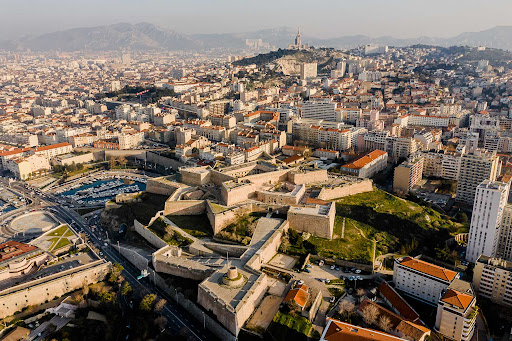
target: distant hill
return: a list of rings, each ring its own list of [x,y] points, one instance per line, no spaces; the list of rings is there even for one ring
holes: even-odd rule
[[[27,36],[16,40],[6,41],[0,40],[0,48],[11,50],[22,49],[30,49],[36,51],[47,51],[58,50],[67,51],[90,50],[94,51],[127,49],[128,50],[180,50],[208,48],[225,48],[240,49],[245,47],[245,39],[261,39],[272,46],[283,48],[293,41],[296,33],[295,29],[284,27],[248,32],[217,34],[202,34],[186,35],[148,23],[129,24],[124,23],[93,27],[76,28],[39,35]],[[403,39],[385,36],[375,38],[361,35],[345,36],[329,39],[322,39],[309,36],[303,34],[303,42],[318,47],[351,48],[366,44],[378,44],[394,46],[407,46],[417,44],[437,45],[446,47],[454,45],[480,46],[481,45],[493,48],[512,50],[512,26],[500,26],[478,32],[466,32],[451,38],[420,37],[409,39]]]

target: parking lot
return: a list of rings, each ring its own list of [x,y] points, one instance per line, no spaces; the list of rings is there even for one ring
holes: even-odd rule
[[[312,264],[311,266],[307,268],[310,276],[316,279],[320,280],[325,279],[332,280],[341,278],[351,280],[349,279],[353,277],[359,279],[368,279],[373,277],[370,273],[364,272],[359,269],[355,268],[348,268],[325,264],[321,266],[316,264]]]

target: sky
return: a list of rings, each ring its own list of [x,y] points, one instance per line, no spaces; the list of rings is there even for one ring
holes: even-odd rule
[[[79,27],[90,27],[125,22],[131,23],[148,22],[163,26],[185,34],[240,32],[279,27],[300,27],[304,35],[320,38],[330,38],[348,35],[365,35],[373,37],[389,35],[398,38],[412,38],[421,36],[442,37],[451,37],[463,32],[484,30],[501,25],[512,25],[512,0],[506,0],[296,0],[103,0],[0,0],[0,10],[3,14],[0,23],[0,40],[17,38],[26,35],[33,35]]]

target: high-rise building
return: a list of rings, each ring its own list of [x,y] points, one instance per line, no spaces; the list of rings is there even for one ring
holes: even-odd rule
[[[455,279],[446,289],[442,291],[438,304],[436,318],[435,329],[447,339],[458,341],[470,341],[474,333],[478,311],[476,307],[476,296],[470,283],[457,279]]]
[[[130,53],[124,53],[123,55],[122,53],[121,59],[121,63],[125,65],[130,65],[131,61],[131,57]]]
[[[462,155],[456,194],[456,200],[470,205],[474,203],[475,192],[478,185],[484,181],[495,181],[501,170],[499,159],[496,154],[496,152],[488,152],[482,149],[478,149],[472,152]]]
[[[473,285],[478,295],[489,299],[493,302],[502,305],[512,307],[512,262],[507,261],[497,258],[488,257],[482,255],[477,260],[473,272]]]
[[[327,99],[320,99],[310,100],[303,103],[302,108],[301,114],[303,119],[318,119],[330,121],[336,121],[336,102],[334,102],[330,99],[326,98]]]
[[[311,78],[317,77],[317,64],[318,63],[315,62],[311,63],[302,63],[300,66],[300,78],[301,80],[305,80]]]
[[[424,161],[424,157],[421,155],[416,155],[410,158],[409,160],[405,161],[395,168],[393,184],[393,189],[396,191],[400,191],[406,193],[417,183],[422,179],[423,165]]]
[[[467,249],[466,259],[471,262],[475,262],[481,254],[490,257],[495,256],[498,248],[498,243],[500,232],[500,227],[502,220],[503,210],[507,202],[510,188],[510,184],[508,183],[487,180],[478,185],[476,189]]]

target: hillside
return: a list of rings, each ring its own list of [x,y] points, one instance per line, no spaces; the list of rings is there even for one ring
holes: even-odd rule
[[[234,65],[243,66],[254,64],[258,66],[263,66],[269,63],[276,63],[278,68],[274,71],[281,72],[286,75],[299,73],[301,63],[307,63],[316,62],[318,65],[318,73],[328,72],[335,67],[338,60],[346,56],[343,52],[332,49],[321,48],[323,49],[315,49],[304,51],[291,50],[281,49],[252,57],[243,59],[235,62]]]
[[[121,23],[110,25],[91,27],[74,28],[60,31],[23,37],[15,40],[0,40],[0,48],[11,50],[30,49],[34,51],[52,51],[56,50],[69,51],[86,50],[97,51],[125,49],[136,50],[177,50],[218,48],[237,49],[246,49],[245,39],[259,39],[277,48],[283,48],[293,41],[296,33],[296,28],[281,27],[250,32],[220,33],[210,33],[189,35],[180,33],[149,23],[142,23],[135,24]],[[503,49],[512,51],[512,26],[500,26],[478,32],[466,32],[450,38],[422,37],[404,39],[388,36],[372,37],[361,35],[343,36],[326,39],[310,36],[303,34],[303,42],[316,47],[330,47],[347,49],[366,44],[377,44],[393,46],[408,46],[416,44],[423,44],[447,47],[452,46],[485,46],[491,48]]]
[[[444,242],[452,236],[458,233],[467,232],[467,227],[432,209],[394,196],[381,190],[375,189],[374,191],[345,197],[336,202],[336,217],[334,230],[335,236],[332,240],[316,237],[311,237],[306,241],[313,245],[308,247],[322,256],[354,260],[370,261],[373,253],[373,239],[377,240],[377,255],[390,253],[407,254],[424,254],[434,257],[436,256],[436,248],[444,248]],[[307,246],[302,250],[291,244],[288,251],[292,253],[306,252]],[[344,235],[342,239],[343,221],[345,219],[345,229]]]

